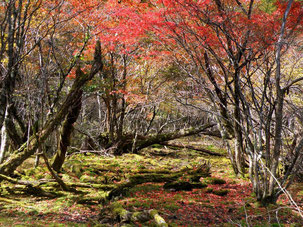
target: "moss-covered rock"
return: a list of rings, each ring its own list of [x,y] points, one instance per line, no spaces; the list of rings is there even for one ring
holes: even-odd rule
[[[37,180],[44,178],[45,178],[47,171],[46,169],[41,167],[36,167],[38,168],[32,168],[23,170],[24,175],[28,177],[28,179],[34,178],[35,179],[39,179]]]
[[[158,214],[157,210],[150,210],[149,213],[151,217],[153,217],[154,220],[156,224],[156,226],[161,227],[168,227],[168,225],[162,217]]]

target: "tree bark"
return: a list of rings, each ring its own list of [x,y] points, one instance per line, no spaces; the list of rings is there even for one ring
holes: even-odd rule
[[[83,91],[81,89],[76,97],[75,95],[75,100],[74,105],[70,108],[68,113],[62,126],[58,150],[55,157],[52,167],[56,172],[60,171],[65,160],[67,149],[70,144],[71,140],[71,135],[74,129],[73,125],[76,121],[80,113],[82,101],[82,95]],[[76,76],[81,76],[82,73],[80,68],[79,67],[76,73]]]
[[[135,153],[142,149],[150,146],[154,144],[157,144],[171,140],[172,140],[183,137],[194,135],[204,131],[205,130],[214,126],[216,125],[214,124],[208,124],[196,129],[187,129],[176,132],[164,134],[159,134],[152,136],[147,137],[139,136],[137,138],[135,147],[133,147],[134,139],[134,135],[126,136],[124,136],[118,144],[116,144],[117,147],[114,152],[115,155],[120,155],[123,153],[131,152],[132,151]]]
[[[7,145],[7,129],[6,125],[5,120],[4,121],[4,123],[1,128],[1,135],[0,139],[1,137],[0,144],[0,164],[3,163],[5,156]],[[6,107],[5,116],[4,118],[5,119],[9,116],[7,116],[8,114],[8,107]]]
[[[272,175],[270,176],[269,183],[269,188],[268,195],[266,195],[266,198],[262,198],[262,200],[267,200],[267,198],[276,197],[272,200],[277,200],[278,197],[274,195],[275,191],[277,171],[282,145],[282,140],[283,118],[283,111],[285,91],[281,87],[281,61],[280,63],[281,57],[281,52],[283,45],[283,38],[285,31],[286,23],[288,15],[292,6],[293,0],[289,0],[285,11],[283,17],[281,29],[279,37],[277,44],[276,55],[276,73],[275,78],[276,94],[277,96],[276,101],[277,103],[275,111],[275,119],[276,121],[274,138],[275,146],[274,144],[272,159],[272,164],[270,170]],[[274,203],[277,201],[272,201]]]
[[[64,120],[66,115],[68,114],[69,108],[75,104],[75,98],[82,92],[82,88],[85,83],[93,78],[94,75],[102,71],[103,67],[101,52],[101,45],[99,40],[96,45],[95,52],[94,61],[89,74],[88,75],[84,74],[76,78],[65,100],[59,109],[59,111],[55,114],[53,118],[49,119],[46,124],[36,135],[32,135],[29,139],[28,143],[24,143],[20,148],[13,152],[9,160],[4,163],[0,165],[0,173],[8,175],[13,173],[13,171],[25,161],[29,157],[34,154],[39,145],[45,141],[48,137],[60,124]]]

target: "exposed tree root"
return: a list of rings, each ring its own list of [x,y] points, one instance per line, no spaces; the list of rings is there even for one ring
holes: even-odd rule
[[[77,190],[73,188],[66,185],[62,179],[58,176],[57,175],[50,165],[47,158],[45,153],[43,153],[42,156],[43,157],[48,170],[49,170],[51,174],[56,181],[64,191],[73,192],[77,192]]]
[[[7,181],[14,184],[25,185],[31,185],[31,186],[35,185],[39,185],[41,183],[38,181],[26,181],[20,180],[13,178],[10,177],[3,174],[0,174],[0,179],[3,180]]]
[[[7,203],[16,205],[16,204],[20,207],[25,207],[30,208],[30,206],[28,206],[22,202],[18,201],[19,200],[14,200],[7,198],[0,197],[0,202],[3,203]]]

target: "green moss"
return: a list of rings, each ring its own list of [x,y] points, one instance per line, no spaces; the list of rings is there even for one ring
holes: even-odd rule
[[[168,225],[165,221],[158,213],[156,210],[152,210],[151,212],[150,210],[150,215],[154,217],[155,223],[156,221],[157,226],[162,227],[168,227]]]
[[[207,177],[205,180],[206,183],[216,185],[226,184],[226,181],[223,179],[215,178],[211,177]]]
[[[278,223],[275,223],[271,224],[271,227],[283,227],[284,225],[282,223],[282,225]]]
[[[289,227],[301,227],[303,225],[299,223],[293,223],[289,225],[291,226]]]
[[[110,205],[112,210],[113,214],[118,216],[122,218],[127,216],[128,211],[124,209],[122,205],[120,203],[116,202],[115,202]]]
[[[191,183],[194,189],[195,188],[197,189],[206,188],[208,185],[204,183]]]
[[[95,176],[83,175],[80,177],[80,181],[83,182],[87,183],[88,182],[92,182],[92,183],[97,181],[97,178]]]
[[[263,207],[262,203],[258,201],[257,201],[253,203],[253,205],[256,209],[257,208]]]
[[[158,144],[154,144],[150,147],[152,148],[156,149],[154,148],[158,149],[156,148],[160,149],[163,148],[163,145]]]
[[[119,167],[121,165],[118,163],[113,163],[108,166],[112,167]]]
[[[132,203],[132,206],[137,207],[143,208],[147,209],[150,208],[150,207],[152,203],[152,201],[148,199],[140,199],[142,200],[137,200]]]
[[[213,191],[213,189],[211,188],[206,188],[206,193],[212,193]]]
[[[299,191],[297,195],[299,196],[303,196],[303,191],[300,191],[300,193]]]
[[[126,224],[121,225],[121,227],[135,227],[137,225],[131,224],[126,223]],[[104,225],[107,227],[108,227],[108,225]]]
[[[83,171],[80,164],[74,164],[76,165],[72,165],[70,171],[73,173],[78,177],[80,177],[81,176]]]
[[[72,179],[70,175],[66,174],[62,174],[62,180],[66,182],[67,181],[71,181]]]
[[[172,212],[174,212],[180,208],[181,207],[177,204],[173,203],[174,204],[165,204],[164,203],[163,208]]]

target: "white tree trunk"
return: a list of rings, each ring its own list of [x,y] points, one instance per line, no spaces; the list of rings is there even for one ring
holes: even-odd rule
[[[6,123],[5,123],[8,116],[8,105],[6,108],[4,121],[1,129],[1,138],[0,155],[0,163],[3,163],[6,151],[7,139]]]

